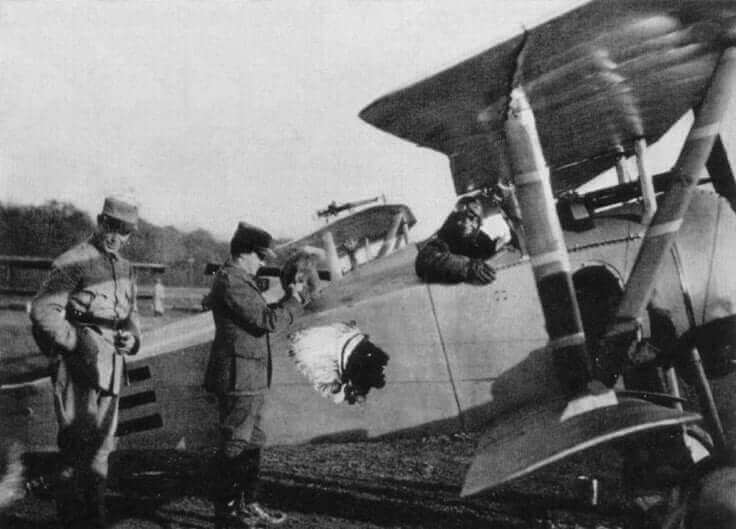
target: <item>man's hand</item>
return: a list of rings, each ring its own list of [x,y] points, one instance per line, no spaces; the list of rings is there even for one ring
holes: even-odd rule
[[[288,288],[289,292],[288,291],[289,296],[295,298],[301,305],[307,305],[311,300],[310,296],[305,288],[305,283],[302,281],[296,281],[289,284]]]
[[[484,261],[479,259],[472,259],[470,262],[468,267],[467,282],[478,285],[485,285],[489,284],[495,280],[495,276],[496,274],[494,269]]]
[[[500,205],[507,201],[512,194],[513,190],[512,184],[506,184],[499,180],[493,187],[491,190],[491,195],[496,204]]]
[[[122,354],[131,354],[135,347],[136,343],[136,337],[129,331],[123,330],[119,330],[115,335],[115,346],[118,352]]]

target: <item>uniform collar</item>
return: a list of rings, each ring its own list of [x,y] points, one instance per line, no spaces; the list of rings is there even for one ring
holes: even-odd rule
[[[229,272],[235,275],[237,275],[245,279],[249,282],[255,285],[255,277],[244,269],[236,264],[229,256],[223,266],[223,268],[228,268]]]

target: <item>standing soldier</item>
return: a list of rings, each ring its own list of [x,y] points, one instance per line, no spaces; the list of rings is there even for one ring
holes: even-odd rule
[[[57,258],[47,279],[33,301],[30,314],[34,337],[41,350],[52,359],[55,409],[59,426],[58,439],[61,467],[56,486],[56,505],[62,527],[72,529],[105,528],[104,495],[108,470],[108,457],[114,446],[114,437],[117,425],[119,393],[124,367],[124,355],[135,354],[140,346],[140,334],[137,320],[132,267],[119,253],[137,227],[138,208],[129,200],[111,196],[105,199],[102,211],[97,218],[97,231],[88,240],[77,245]]]
[[[165,289],[161,279],[161,278],[156,277],[153,292],[153,300],[154,316],[163,316],[164,314]]]
[[[245,528],[257,523],[278,524],[286,520],[285,514],[275,511],[269,512],[256,501],[261,450],[267,436],[260,426],[265,397],[271,378],[271,355],[269,334],[289,326],[302,311],[302,306],[310,300],[302,293],[303,283],[287,284],[285,297],[276,305],[268,305],[257,285],[255,275],[267,256],[273,255],[271,248],[272,238],[265,230],[240,222],[230,244],[231,256],[215,276],[207,302],[213,313],[216,329],[205,377],[205,388],[217,396],[221,436],[221,444],[212,469],[214,480],[212,491],[215,508],[215,527],[221,529]]]

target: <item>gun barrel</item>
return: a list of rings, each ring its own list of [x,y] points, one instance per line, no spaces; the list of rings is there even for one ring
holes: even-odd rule
[[[335,215],[343,211],[378,201],[381,197],[373,197],[375,198],[366,199],[358,201],[352,202],[348,202],[338,205],[337,206],[334,202],[324,209],[316,211],[319,217],[327,217]]]
[[[379,197],[373,197],[375,198],[366,199],[350,203],[345,204],[352,208],[352,207],[356,207],[364,205],[371,203],[376,202],[381,198]]]

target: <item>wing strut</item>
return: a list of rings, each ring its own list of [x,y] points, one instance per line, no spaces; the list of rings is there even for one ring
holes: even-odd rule
[[[730,93],[736,85],[736,47],[729,47],[723,52],[701,105],[696,109],[694,122],[672,172],[673,183],[664,195],[659,208],[645,234],[644,240],[638,254],[616,314],[616,319],[603,340],[610,350],[615,350],[634,341],[638,323],[650,299],[660,266],[669,252],[682,224],[683,217],[688,208],[691,198],[707,162],[718,134],[722,116],[726,114]]]
[[[397,237],[404,221],[403,212],[398,212],[394,217],[391,225],[385,236],[378,254],[379,258],[387,256],[394,250],[397,243]]]
[[[582,401],[576,401],[576,397],[590,397],[591,370],[580,313],[575,294],[568,255],[551,188],[550,177],[537,133],[533,112],[522,89],[517,87],[512,91],[510,106],[505,128],[511,164],[519,202],[526,241],[549,336],[548,348],[552,351],[556,371],[572,407],[565,413],[574,413],[575,403],[585,406]],[[605,399],[608,405],[615,404],[615,398],[612,392]]]
[[[585,449],[610,440],[639,432],[681,424],[699,419],[698,415],[632,398],[618,398],[613,390],[593,379],[583,326],[573,284],[570,263],[552,193],[549,170],[544,158],[532,110],[522,88],[518,87],[512,90],[505,130],[510,163],[517,191],[526,242],[549,337],[548,349],[564,398],[535,404],[518,412],[516,416],[490,425],[485,432],[465,480],[462,495],[474,494],[531,472],[543,466]]]
[[[327,264],[332,280],[337,280],[342,277],[342,273],[333,234],[329,231],[325,231],[322,235],[322,240],[326,256]]]
[[[649,226],[657,209],[656,197],[652,175],[647,169],[645,162],[646,147],[646,139],[640,137],[635,143],[636,160],[639,176],[639,181],[643,202],[643,207],[642,224]]]
[[[621,185],[626,184],[629,180],[627,171],[625,165],[624,166],[625,159],[623,147],[619,147],[619,153],[616,158],[615,162],[615,166],[617,174],[618,182]]]

